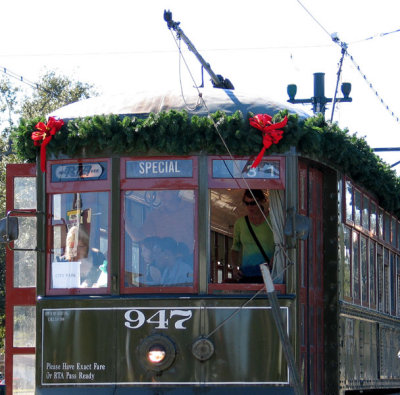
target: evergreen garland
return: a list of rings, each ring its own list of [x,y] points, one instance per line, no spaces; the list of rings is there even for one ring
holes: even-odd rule
[[[238,111],[231,116],[219,111],[207,117],[191,116],[185,111],[170,110],[156,114],[151,114],[145,119],[134,117],[111,115],[79,118],[68,121],[59,132],[54,135],[47,147],[47,155],[77,157],[84,155],[88,157],[102,152],[107,154],[131,155],[140,154],[144,155],[163,154],[186,155],[202,153],[227,155],[226,149],[215,129],[215,123],[219,132],[226,142],[232,154],[249,155],[257,155],[262,147],[262,136],[260,131],[250,127],[248,120],[252,113],[246,118]],[[288,122],[281,141],[266,151],[266,155],[274,153],[284,153],[294,146],[301,155],[316,159],[329,164],[348,175],[352,179],[376,195],[382,207],[400,218],[400,180],[394,171],[377,156],[373,152],[364,139],[349,134],[348,129],[342,130],[335,124],[327,123],[321,114],[302,121],[296,114],[290,114],[285,110],[275,115],[272,122],[278,122],[288,115]],[[34,146],[31,135],[39,121],[47,121],[41,117],[31,120],[21,120],[20,124],[12,131],[13,147],[20,159],[30,162],[35,162],[38,147]]]

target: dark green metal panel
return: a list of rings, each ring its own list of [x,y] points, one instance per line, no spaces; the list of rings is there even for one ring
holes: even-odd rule
[[[150,386],[167,384],[177,386],[210,384],[215,385],[288,385],[288,370],[267,299],[256,300],[231,317],[244,302],[239,299],[184,299],[169,300],[140,299],[132,300],[122,299],[83,302],[81,307],[72,307],[72,303],[58,301],[63,307],[52,308],[52,302],[40,301],[40,313],[43,325],[42,337],[44,349],[38,357],[40,386],[46,387],[82,385],[89,388],[94,385],[121,385],[136,386],[141,383]],[[150,368],[145,356],[143,345],[154,335],[165,337],[174,345],[175,352],[171,366],[159,371]],[[209,335],[223,322],[226,322],[209,337],[216,351],[207,361],[200,361],[192,354],[192,344],[196,339]],[[286,323],[289,308],[282,307],[281,311]],[[283,304],[290,305],[290,300],[282,300]]]
[[[226,395],[241,395],[245,394],[260,395],[291,395],[295,394],[293,388],[287,386],[267,387],[232,387],[196,387],[174,388],[156,387],[158,388],[134,387],[116,387],[106,388],[102,387],[90,388],[76,388],[72,389],[58,388],[47,389],[43,388],[36,391],[36,395],[51,395],[55,394],[60,395],[69,395],[72,390],[75,395],[86,395],[90,394],[103,395],[129,395],[133,394],[148,395],[184,395],[189,394]]]

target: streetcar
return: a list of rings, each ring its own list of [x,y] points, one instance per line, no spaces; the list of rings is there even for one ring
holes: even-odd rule
[[[319,117],[312,117],[294,107],[262,98],[245,95],[231,89],[206,89],[185,96],[173,91],[108,98],[96,97],[61,108],[45,120],[22,123],[14,134],[14,147],[27,161],[7,166],[7,217],[0,222],[2,241],[8,246],[6,268],[6,393],[63,394],[67,393],[126,394],[244,394],[300,394],[393,393],[400,390],[400,227],[398,202],[383,188],[372,188],[371,178],[382,182],[387,175],[371,152],[367,160],[376,161],[376,172],[365,176],[366,166],[345,166],[343,159],[366,158],[367,149]],[[266,282],[242,282],[231,256],[236,221],[245,214],[243,195],[246,190],[262,190],[268,202],[275,249],[268,271],[273,281],[273,291],[266,289]],[[263,152],[263,134],[248,123],[258,114],[269,114],[272,125],[281,124],[281,139]],[[273,315],[271,294],[276,295],[280,320]],[[44,133],[36,146],[33,133]],[[278,320],[283,323],[283,334],[279,332]],[[166,266],[174,270],[166,276]],[[154,259],[165,266],[157,268]]]

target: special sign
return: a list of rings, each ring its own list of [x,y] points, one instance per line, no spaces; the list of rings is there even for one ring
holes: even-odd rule
[[[178,160],[167,160],[162,159],[158,160],[134,160],[126,162],[126,178],[184,178],[192,177],[193,171],[193,161],[188,159]]]

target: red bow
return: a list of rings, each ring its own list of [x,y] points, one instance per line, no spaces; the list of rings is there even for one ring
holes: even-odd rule
[[[53,117],[50,117],[47,123],[47,125],[40,121],[35,127],[38,131],[33,132],[31,137],[34,142],[34,146],[41,146],[41,168],[42,172],[45,172],[46,154],[46,147],[56,132],[59,131],[64,124],[63,120],[57,120]]]
[[[272,117],[267,114],[259,114],[249,119],[250,125],[263,132],[263,147],[261,151],[253,163],[251,168],[256,168],[261,161],[266,149],[267,149],[273,144],[277,144],[282,138],[283,130],[277,130],[286,126],[288,120],[286,115],[284,118],[284,120],[278,123],[274,124],[271,123]]]

